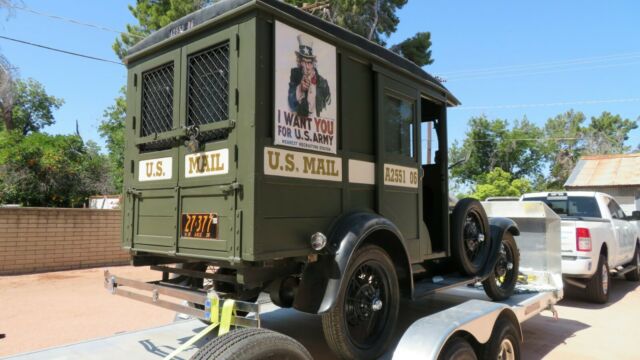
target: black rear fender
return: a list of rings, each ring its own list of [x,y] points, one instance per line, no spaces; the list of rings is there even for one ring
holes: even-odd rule
[[[337,220],[332,226],[327,236],[328,242],[323,254],[319,255],[318,261],[307,265],[302,275],[301,281],[297,290],[293,306],[298,310],[310,313],[323,313],[331,309],[334,304],[343,281],[343,276],[353,255],[358,248],[365,244],[375,244],[386,251],[395,265],[401,291],[404,296],[411,297],[413,286],[411,270],[408,254],[401,233],[391,221],[375,213],[358,212],[345,215]]]

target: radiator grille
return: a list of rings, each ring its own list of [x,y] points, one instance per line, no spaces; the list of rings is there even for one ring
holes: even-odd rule
[[[220,121],[228,119],[229,103],[229,41],[192,55],[188,56],[188,88],[187,125],[201,125]]]
[[[173,100],[174,66],[172,62],[149,71],[142,74],[142,90],[141,113],[141,136],[146,136],[167,131],[173,128]]]

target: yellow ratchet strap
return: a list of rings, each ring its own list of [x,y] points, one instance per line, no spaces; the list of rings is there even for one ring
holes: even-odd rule
[[[206,299],[205,309],[209,311],[205,314],[206,316],[211,323],[212,324],[208,326],[164,358],[163,360],[167,360],[171,359],[189,347],[220,325],[219,312],[219,304],[220,300],[216,294],[212,292],[207,295],[207,301]]]
[[[221,315],[219,332],[219,336],[223,335],[229,332],[233,317],[234,313],[234,309],[235,301],[232,299],[228,299],[224,301]]]

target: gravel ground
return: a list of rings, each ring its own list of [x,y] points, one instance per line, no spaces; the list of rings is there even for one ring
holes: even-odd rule
[[[103,269],[86,269],[51,273],[4,277],[0,277],[0,334],[5,334],[6,338],[0,340],[0,357],[95,338],[108,336],[126,331],[148,328],[171,323],[175,314],[170,311],[108,294],[102,285]],[[561,319],[555,320],[548,313],[535,317],[524,324],[523,328],[525,340],[522,350],[524,359],[640,359],[636,329],[640,323],[640,283],[633,283],[622,280],[614,280],[610,303],[606,305],[594,305],[581,300],[576,294],[570,293],[557,307]],[[310,338],[295,336],[312,352],[324,359],[328,354],[325,343],[321,336],[320,323],[316,317],[286,311],[289,321],[265,321],[265,326],[288,333],[289,327],[299,321],[305,324],[309,333],[317,329],[318,335]],[[117,267],[112,271],[121,276],[143,280],[155,279],[158,273],[145,268]],[[420,307],[421,303],[411,303],[404,308]]]

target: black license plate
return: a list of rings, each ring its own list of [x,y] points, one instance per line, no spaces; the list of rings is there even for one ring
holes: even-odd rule
[[[206,239],[218,239],[219,218],[217,214],[213,213],[187,213],[182,215],[181,228],[182,237],[186,237]]]

